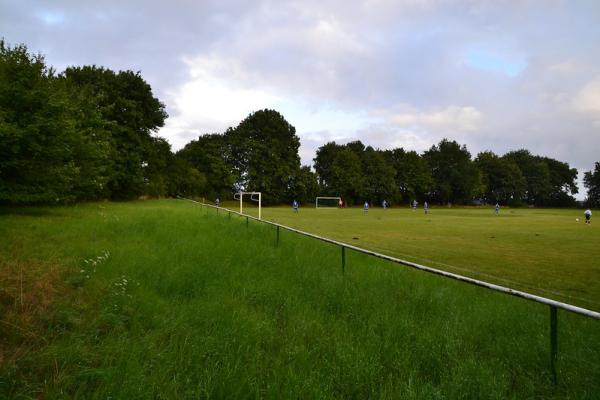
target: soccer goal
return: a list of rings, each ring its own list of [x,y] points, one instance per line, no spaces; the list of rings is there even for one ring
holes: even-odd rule
[[[250,196],[250,200],[258,203],[258,219],[261,220],[261,207],[262,193],[260,192],[240,192],[234,194],[234,199],[239,199],[240,205],[240,214],[243,214],[243,199],[244,195]]]
[[[316,197],[315,204],[316,209],[321,208],[336,208],[341,207],[341,203],[342,203],[341,197]]]

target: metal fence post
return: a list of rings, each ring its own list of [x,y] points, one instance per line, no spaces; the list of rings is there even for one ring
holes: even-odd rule
[[[276,228],[277,234],[277,238],[276,243],[277,247],[279,245],[280,237],[280,228],[278,225]]]
[[[557,308],[554,306],[550,306],[550,337],[551,345],[550,362],[551,370],[553,377],[553,381],[556,385],[557,381],[557,373],[556,369],[557,353],[557,349],[558,345],[557,340]]]
[[[346,262],[345,257],[345,246],[341,246],[342,264],[342,271],[344,274],[345,270],[345,266]]]

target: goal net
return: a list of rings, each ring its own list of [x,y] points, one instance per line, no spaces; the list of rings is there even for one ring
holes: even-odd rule
[[[234,194],[234,199],[238,200],[239,198],[240,210],[240,214],[243,214],[243,201],[245,195],[247,197],[245,198],[258,203],[258,218],[260,221],[261,217],[261,208],[262,193],[260,192],[240,192]]]
[[[336,208],[340,207],[341,199],[341,197],[316,197],[315,206],[317,209],[320,208]]]

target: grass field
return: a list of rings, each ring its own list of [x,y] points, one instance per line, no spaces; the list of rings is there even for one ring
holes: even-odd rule
[[[600,225],[585,226],[582,211],[563,209],[503,209],[496,217],[492,208],[468,209],[433,208],[427,216],[421,208],[414,212],[406,207],[388,209],[372,208],[366,216],[361,209],[317,209],[308,206],[295,215],[290,208],[264,208],[262,218],[396,257],[551,298],[595,310],[600,310]],[[249,214],[256,214],[254,209],[247,207]],[[237,210],[235,203],[226,206]]]
[[[559,311],[558,385],[553,385],[549,368],[548,307],[394,265],[349,251],[346,271],[342,274],[339,248],[283,231],[277,247],[273,228],[251,221],[247,228],[245,220],[176,200],[127,203],[88,204],[75,207],[5,209],[0,212],[0,385],[0,398],[71,398],[94,399],[119,398],[455,398],[497,399],[514,398],[598,398],[600,391],[600,322]],[[329,218],[302,210],[308,230],[347,236],[337,238],[367,246],[366,237],[377,232],[372,227],[344,233],[343,225],[366,216],[346,210]],[[425,240],[426,232],[418,233],[417,223],[428,224],[443,237],[434,213],[422,221],[398,210],[400,218],[413,218],[413,237]],[[296,218],[286,209],[265,209],[265,217],[282,220]],[[528,218],[533,225],[562,217],[552,212]],[[450,210],[443,217],[450,223],[470,217]],[[481,226],[522,218],[517,215],[491,219]],[[369,213],[374,222],[384,221],[383,214]]]

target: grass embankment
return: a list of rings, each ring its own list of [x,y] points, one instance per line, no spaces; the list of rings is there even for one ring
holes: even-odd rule
[[[92,204],[79,207],[13,210],[0,216],[0,278],[3,356],[0,367],[0,398],[38,398],[277,398],[596,398],[600,390],[600,323],[559,311],[559,336],[558,385],[553,387],[549,366],[549,308],[348,252],[346,273],[341,274],[340,249],[283,231],[277,247],[273,228],[250,221],[248,229],[242,219],[181,202],[163,201],[120,204]],[[36,293],[45,293],[46,305],[21,306]],[[25,271],[23,297],[15,273]]]
[[[302,208],[297,215],[288,208],[264,208],[263,218],[393,256],[478,279],[529,292],[587,308],[600,311],[600,221],[594,221],[590,227],[584,224],[582,211],[570,209],[501,209],[500,214],[495,216],[492,208],[433,208],[427,216],[422,209],[413,212],[407,207],[387,209],[373,208],[365,216],[361,209],[326,209]]]

